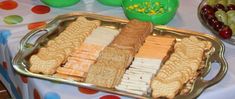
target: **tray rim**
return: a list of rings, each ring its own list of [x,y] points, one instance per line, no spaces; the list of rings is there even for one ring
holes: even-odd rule
[[[22,54],[22,47],[20,44],[20,48],[18,52],[12,61],[13,63],[13,67],[18,73],[32,77],[37,78],[53,81],[65,83],[78,86],[80,87],[91,88],[91,89],[103,91],[115,94],[129,96],[127,97],[144,98],[152,98],[150,97],[146,97],[133,94],[115,90],[106,88],[100,87],[90,84],[68,80],[56,78],[54,78],[47,76],[39,74],[32,73],[25,68],[22,68],[23,67],[21,66],[25,67],[24,64],[20,64],[18,62],[21,57],[20,54]],[[220,76],[220,79],[215,80],[217,81],[204,81],[201,77],[198,82],[203,83],[198,85],[198,86],[202,87],[198,89],[199,91],[187,97],[180,95],[176,96],[176,99],[188,99],[197,97],[202,91],[208,87],[213,85],[221,80],[226,73],[228,68],[227,63],[224,57],[224,45],[220,40],[215,37],[208,34],[187,30],[179,29],[167,26],[158,25],[160,26],[155,26],[154,29],[158,29],[170,31],[179,32],[184,33],[190,35],[195,35],[209,38],[215,41],[220,47],[219,56],[223,64],[224,69],[220,71],[222,76]],[[59,21],[60,18],[72,16],[92,16],[98,18],[107,18],[104,20],[108,21],[112,21],[127,23],[128,21],[128,20],[120,18],[107,16],[99,15],[92,13],[75,12],[75,13],[60,15],[55,18],[49,23],[47,25],[37,29],[30,32],[28,33],[34,33],[41,29],[45,29],[57,21]],[[211,66],[208,66],[208,70],[206,71],[205,75],[210,72],[209,71]],[[19,64],[21,67],[21,68],[19,68]],[[28,36],[30,35],[27,35],[24,37]],[[24,39],[23,37],[22,41]],[[209,83],[211,84],[206,84]]]

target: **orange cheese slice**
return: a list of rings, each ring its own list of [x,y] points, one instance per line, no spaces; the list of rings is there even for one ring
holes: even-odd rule
[[[152,43],[160,45],[171,45],[175,42],[175,38],[168,37],[164,37],[160,36],[162,37],[158,36],[149,36],[146,38],[146,42],[151,43]]]
[[[75,76],[82,77],[86,77],[87,73],[80,71],[68,68],[60,67],[58,68],[57,68],[56,72],[67,75]]]

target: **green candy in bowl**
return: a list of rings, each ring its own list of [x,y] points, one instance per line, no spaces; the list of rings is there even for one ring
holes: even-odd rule
[[[96,0],[102,4],[110,6],[121,6],[122,5],[122,1],[124,0]]]
[[[179,5],[179,4],[178,0],[123,0],[122,5],[124,12],[128,19],[136,19],[144,21],[152,22],[154,24],[159,24],[163,25],[169,23],[173,18],[174,17]]]
[[[59,8],[64,7],[72,6],[73,5],[81,1],[79,0],[41,0],[42,2],[50,6]]]

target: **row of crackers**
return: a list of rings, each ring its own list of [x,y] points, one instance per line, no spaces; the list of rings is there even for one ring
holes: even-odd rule
[[[119,31],[117,30],[112,29],[104,27],[99,27],[92,31],[92,32],[85,40],[81,45],[80,47],[76,47],[75,49],[68,58],[67,61],[63,67],[61,67],[57,68],[57,71],[55,75],[53,76],[60,77],[61,77],[65,79],[69,79],[79,81],[84,81],[87,76],[89,70],[91,66],[91,65],[95,63],[101,51],[108,45],[112,42],[116,35],[118,35]]]
[[[147,22],[143,22],[136,20],[131,20],[121,31],[108,47],[107,47],[102,51],[95,64],[92,65],[90,69],[87,77],[85,82],[93,84],[101,87],[112,88],[113,88],[119,84],[123,75],[125,71],[133,60],[134,55],[136,54],[144,42],[145,38],[152,32],[153,28],[152,24]]]
[[[201,65],[204,54],[205,51],[210,49],[211,48],[211,44],[210,42],[201,40],[194,36],[192,36],[188,38],[183,38],[181,41],[176,43],[174,47],[174,51],[169,58],[162,67],[157,74],[153,79],[151,84],[152,92],[152,97],[154,98],[158,98],[163,97],[172,99],[173,98],[179,93],[182,88],[188,81],[192,79],[197,75],[197,71],[201,68]]]
[[[94,29],[100,25],[100,21],[95,20],[93,21],[89,21],[85,18],[83,17],[79,17],[76,21],[72,22],[65,30],[52,40],[49,41],[45,47],[40,48],[38,52],[30,57],[30,63],[31,65],[29,69],[32,72],[36,73],[40,73],[48,75],[54,74],[56,72],[56,68],[57,68],[62,65],[61,64],[65,63],[67,58],[71,53],[74,49],[75,47],[79,47],[81,44],[85,39]]]

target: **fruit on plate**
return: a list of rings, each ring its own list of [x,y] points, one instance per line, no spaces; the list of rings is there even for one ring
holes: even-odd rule
[[[227,2],[228,4],[227,0],[217,0],[217,4],[222,4],[223,6],[227,6]]]
[[[235,23],[235,10],[231,10],[227,12],[228,18],[228,24],[230,25],[234,23]]]
[[[235,31],[235,24],[231,24],[230,27],[232,31]]]
[[[235,10],[235,4],[231,4],[227,6],[227,9],[230,10]]]
[[[220,36],[225,39],[231,38],[232,34],[232,30],[229,28],[231,27],[225,26],[219,31]]]
[[[235,0],[228,0],[228,2],[226,3],[230,4],[234,4],[235,6]]]
[[[215,16],[218,20],[222,22],[226,25],[228,24],[228,16],[225,11],[221,10],[219,10],[215,12]]]
[[[217,4],[214,6],[216,11],[220,9],[225,11],[226,10],[224,5],[220,4]]]
[[[218,32],[218,33],[223,39],[227,39],[231,38],[232,35],[235,35],[235,0],[207,0],[206,5],[205,5],[202,7],[200,12],[202,17],[207,24],[216,31]]]

